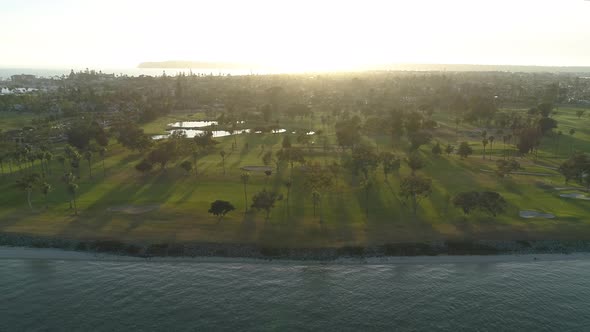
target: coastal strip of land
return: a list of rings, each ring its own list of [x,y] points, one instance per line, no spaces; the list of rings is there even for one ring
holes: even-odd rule
[[[0,246],[0,260],[42,260],[65,261],[102,261],[125,262],[200,263],[246,263],[250,264],[279,263],[300,263],[300,260],[286,259],[277,260],[256,258],[224,257],[189,257],[185,256],[177,257],[154,257],[150,258],[112,254],[74,251],[70,250],[51,248],[12,247]],[[590,252],[579,252],[567,254],[559,253],[521,254],[477,255],[447,255],[425,256],[394,256],[372,257],[344,257],[331,260],[329,264],[368,264],[372,265],[381,264],[463,264],[488,263],[535,262],[585,260],[590,259]],[[311,260],[305,264],[314,262],[324,264],[325,261]]]
[[[590,241],[580,240],[575,241],[557,240],[511,241],[493,241],[489,240],[471,241],[449,241],[414,243],[396,243],[366,246],[320,247],[270,247],[251,244],[209,243],[125,243],[113,240],[94,240],[86,241],[71,239],[33,236],[21,234],[0,233],[0,258],[93,260],[93,259],[135,260],[170,259],[176,260],[200,258],[217,259],[242,259],[247,258],[265,260],[325,261],[334,261],[343,259],[364,260],[370,259],[375,260],[416,257],[456,257],[479,256],[526,256],[526,261],[540,255],[552,254],[567,255],[590,255]],[[450,261],[463,261],[460,259],[453,259]]]

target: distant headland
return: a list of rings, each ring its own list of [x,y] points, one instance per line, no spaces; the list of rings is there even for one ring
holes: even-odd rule
[[[505,72],[516,72],[539,73],[545,72],[554,73],[590,73],[590,66],[545,66],[523,65],[500,65],[478,64],[449,64],[405,63],[391,63],[389,64],[381,64],[356,66],[353,71],[379,71],[383,70],[390,71],[423,71],[476,72],[492,71]],[[149,69],[200,69],[233,70],[256,69],[262,69],[264,66],[248,63],[224,62],[198,61],[188,61],[173,60],[169,61],[143,62],[138,65],[138,68]]]

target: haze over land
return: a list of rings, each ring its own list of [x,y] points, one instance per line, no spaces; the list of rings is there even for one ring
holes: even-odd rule
[[[3,2],[0,19],[5,27],[18,27],[18,33],[5,31],[0,37],[2,52],[0,67],[133,68],[143,61],[166,61],[181,59],[208,62],[249,63],[261,64],[286,71],[349,70],[393,63],[424,63],[571,66],[588,66],[590,57],[590,25],[586,22],[590,14],[590,2],[580,0],[562,1],[537,0],[476,2],[463,0],[406,2],[378,1],[219,1],[144,1],[140,2],[107,0],[99,2],[58,0],[49,2],[8,0]]]

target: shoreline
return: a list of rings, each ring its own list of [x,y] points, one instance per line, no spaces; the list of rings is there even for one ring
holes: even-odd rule
[[[16,252],[24,259],[63,259],[84,260],[101,259],[123,261],[183,261],[204,261],[221,260],[225,261],[251,259],[257,261],[286,261],[333,262],[349,260],[357,263],[371,261],[398,262],[419,257],[423,260],[439,259],[443,257],[450,262],[461,262],[466,258],[471,261],[470,257],[501,257],[500,261],[512,260],[516,257],[525,257],[525,260],[533,260],[534,256],[555,255],[566,257],[590,256],[590,241],[580,240],[576,241],[552,240],[518,241],[493,241],[489,240],[471,241],[447,241],[416,243],[395,243],[371,246],[352,246],[316,248],[282,248],[251,244],[206,243],[127,243],[111,240],[91,240],[87,241],[62,238],[43,237],[9,233],[0,233],[0,258],[17,257]]]
[[[301,264],[312,265],[370,265],[405,264],[416,265],[445,264],[518,263],[527,262],[531,263],[582,260],[590,260],[590,252],[582,253],[562,254],[558,253],[548,254],[509,254],[487,255],[448,255],[426,256],[395,256],[358,258],[338,258],[327,262],[318,260],[305,261],[288,259],[266,259],[242,257],[206,257],[202,256],[190,257],[154,257],[148,259],[136,256],[127,256],[111,254],[72,251],[63,249],[49,248],[14,247],[0,246],[0,261],[5,260],[36,260],[106,262],[152,263],[190,263],[255,264],[276,264],[297,265]]]

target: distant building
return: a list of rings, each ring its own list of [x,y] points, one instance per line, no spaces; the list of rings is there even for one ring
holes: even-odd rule
[[[34,84],[36,80],[37,79],[35,75],[25,74],[21,74],[19,75],[12,75],[11,77],[11,81],[16,84],[25,85]]]

